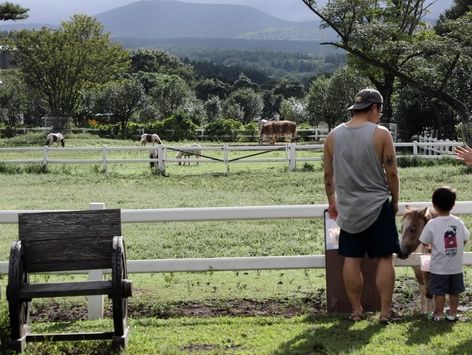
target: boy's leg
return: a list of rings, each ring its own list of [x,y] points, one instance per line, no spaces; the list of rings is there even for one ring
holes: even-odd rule
[[[434,295],[435,307],[435,308],[434,312],[436,316],[442,317],[444,314],[445,296],[446,295]]]
[[[459,302],[459,295],[457,294],[449,294],[449,307],[450,305],[449,312],[449,316],[454,317],[458,316],[457,315],[458,306]]]

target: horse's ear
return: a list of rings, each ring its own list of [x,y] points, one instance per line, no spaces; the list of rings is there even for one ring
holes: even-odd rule
[[[410,208],[410,205],[405,205],[405,210],[410,211],[412,211],[413,210],[411,206]]]
[[[426,216],[429,211],[428,212],[428,207],[426,207],[424,208],[420,210],[419,209],[419,214],[422,216]]]
[[[428,208],[428,210],[426,216],[427,218],[431,219],[437,217],[438,215],[437,211],[433,208]]]

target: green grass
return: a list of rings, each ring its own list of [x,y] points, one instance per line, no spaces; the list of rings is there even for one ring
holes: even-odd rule
[[[146,274],[132,274],[134,295],[130,300],[131,332],[129,354],[220,353],[254,354],[335,354],[342,353],[365,354],[388,353],[466,353],[471,346],[470,323],[460,322],[454,325],[429,323],[417,314],[418,304],[413,302],[416,292],[410,268],[397,268],[397,278],[402,286],[396,289],[395,298],[403,305],[410,318],[399,324],[381,328],[373,318],[353,325],[344,320],[344,316],[330,316],[318,311],[326,305],[324,270],[303,270]],[[321,162],[307,164],[299,164],[297,172],[287,173],[285,163],[233,164],[227,177],[223,165],[213,164],[185,167],[169,164],[169,177],[154,176],[146,164],[114,164],[107,177],[101,171],[101,165],[50,165],[48,172],[24,169],[4,171],[0,162],[0,210],[45,209],[87,209],[90,202],[104,202],[108,208],[138,209],[157,208],[311,204],[326,203]],[[152,223],[123,224],[129,259],[278,255],[300,255],[321,254],[325,251],[321,219],[259,221]],[[472,175],[465,167],[449,162],[439,165],[400,169],[401,185],[401,201],[429,201],[435,187],[446,184],[457,188],[459,201],[472,200]],[[107,353],[107,342],[86,342],[82,343],[49,345],[41,344],[28,347],[30,354],[58,354]],[[68,146],[137,146],[139,142],[92,139],[84,135],[68,139]],[[8,260],[9,246],[18,237],[17,224],[3,225],[0,229],[0,260]],[[38,323],[39,328],[85,327],[98,330],[110,325],[109,319],[102,322]],[[74,310],[83,312],[85,301],[72,299],[59,302],[55,307],[57,313],[66,315]],[[5,339],[8,329],[6,302],[4,296],[0,301],[0,332]],[[192,309],[192,305],[207,306],[217,317],[205,317],[186,314],[181,311]],[[23,137],[21,141],[0,140],[0,146],[42,144],[39,138],[29,140]],[[245,301],[254,310],[243,317],[234,314],[241,309],[232,310],[234,305]],[[39,319],[49,300],[34,301],[33,312]],[[468,288],[463,302],[469,303],[472,274],[468,269],[466,275]],[[282,316],[267,316],[269,305],[275,306]],[[0,284],[5,290],[6,276],[0,276]],[[472,217],[464,216],[467,225],[471,225]],[[292,309],[297,316],[290,316]]]

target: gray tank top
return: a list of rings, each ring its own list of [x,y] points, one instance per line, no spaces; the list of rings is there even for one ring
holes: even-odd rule
[[[337,223],[342,229],[350,233],[359,233],[371,226],[379,216],[382,206],[389,197],[389,192],[383,167],[374,148],[373,137],[377,125],[369,122],[359,127],[349,127],[344,124],[338,126],[333,130],[334,144],[333,164],[338,214]]]

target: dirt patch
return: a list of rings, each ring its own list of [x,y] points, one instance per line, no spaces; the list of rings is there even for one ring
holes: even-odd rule
[[[292,317],[300,315],[326,313],[326,292],[322,288],[308,297],[258,300],[248,299],[238,299],[222,300],[212,299],[203,301],[175,302],[163,304],[153,303],[143,303],[138,300],[130,299],[128,313],[131,318],[154,317],[162,319],[187,316],[196,317],[241,316],[275,316]],[[35,304],[30,315],[33,321],[71,321],[87,319],[87,307],[85,303],[62,302],[50,301]],[[393,308],[403,315],[412,314],[419,311],[420,305],[417,283],[412,279],[397,280],[393,298]],[[472,292],[466,292],[461,295],[460,305],[472,304]],[[105,308],[105,317],[112,317],[111,302],[107,302]]]

